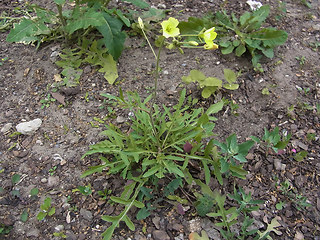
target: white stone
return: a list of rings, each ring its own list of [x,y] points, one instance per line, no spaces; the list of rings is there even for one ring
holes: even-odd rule
[[[12,127],[13,124],[12,123],[8,123],[4,125],[1,129],[1,133],[5,133],[9,131]]]
[[[24,135],[30,135],[34,134],[36,130],[38,130],[42,123],[42,120],[38,118],[28,122],[19,123],[16,127],[17,131]]]

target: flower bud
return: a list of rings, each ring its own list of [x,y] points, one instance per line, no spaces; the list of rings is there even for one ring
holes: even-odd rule
[[[144,29],[144,24],[142,19],[141,18],[140,16],[138,19],[138,22],[141,29]]]

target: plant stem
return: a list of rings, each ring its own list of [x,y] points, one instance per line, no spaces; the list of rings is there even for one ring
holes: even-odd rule
[[[56,4],[58,11],[58,16],[61,22],[63,30],[63,34],[65,38],[66,42],[67,40],[67,35],[65,29],[66,25],[66,21],[64,17],[63,16],[62,9],[62,5]]]

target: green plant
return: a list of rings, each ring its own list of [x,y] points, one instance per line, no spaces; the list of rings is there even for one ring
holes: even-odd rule
[[[52,176],[55,174],[57,167],[58,166],[53,166],[53,167],[49,169],[49,175]]]
[[[14,226],[7,226],[1,223],[0,224],[0,236],[9,234],[13,227]]]
[[[264,135],[262,138],[262,142],[259,138],[255,137],[252,136],[251,138],[255,141],[260,144],[260,146],[264,151],[267,154],[269,154],[269,150],[272,149],[276,153],[280,152],[278,151],[284,149],[285,149],[291,137],[291,134],[286,134],[283,136],[280,135],[279,131],[279,127],[275,127],[274,130],[270,131],[268,131],[265,127],[264,131]]]
[[[131,181],[125,187],[120,197],[111,196],[110,200],[116,203],[124,205],[123,211],[117,216],[102,216],[102,220],[113,223],[103,234],[104,239],[110,239],[115,229],[123,220],[130,230],[135,230],[134,225],[127,214],[132,206],[142,209],[138,213],[137,218],[142,219],[146,217],[154,207],[150,204],[141,202],[151,200],[152,196],[149,191],[144,185],[166,176],[173,176],[177,179],[169,183],[164,193],[169,199],[182,200],[170,195],[181,183],[180,179],[190,175],[188,168],[190,158],[198,162],[204,168],[206,183],[209,182],[211,174],[209,167],[215,163],[211,156],[212,144],[208,145],[204,144],[202,140],[213,135],[214,122],[216,118],[211,115],[221,110],[223,106],[222,101],[212,105],[206,111],[202,108],[192,109],[185,104],[186,90],[182,90],[177,104],[170,108],[164,105],[160,106],[156,104],[158,80],[160,71],[159,58],[162,46],[182,48],[186,44],[180,40],[175,41],[179,34],[178,23],[177,19],[170,18],[162,23],[163,37],[158,39],[159,47],[158,55],[153,49],[144,31],[144,22],[139,18],[139,25],[156,59],[155,80],[152,94],[143,100],[137,93],[128,92],[126,98],[121,89],[118,97],[107,94],[101,95],[115,102],[121,107],[129,109],[133,113],[130,117],[131,131],[123,132],[120,128],[110,123],[102,133],[107,139],[90,146],[90,150],[82,157],[98,153],[103,164],[92,167],[81,175],[82,177],[108,169],[107,174],[120,174],[123,178]],[[201,34],[197,33],[204,42],[202,47],[210,49],[216,48],[213,42],[215,35],[214,29],[204,29]],[[167,42],[170,37],[174,43]]]
[[[216,13],[213,21],[217,27],[217,31],[219,35],[218,43],[221,47],[222,54],[229,54],[234,51],[237,56],[242,56],[247,50],[251,54],[253,67],[263,72],[259,59],[262,57],[261,53],[268,58],[273,58],[274,54],[274,48],[285,43],[288,35],[285,31],[276,29],[271,27],[267,28],[261,27],[268,16],[270,11],[270,6],[265,5],[252,12],[246,12],[238,18],[232,12],[231,16],[224,11]]]
[[[66,234],[63,232],[54,232],[53,235],[55,237],[64,238],[62,239],[67,238]]]
[[[109,196],[112,192],[112,190],[110,189],[106,189],[98,191],[98,195],[100,196],[102,200],[107,200],[108,194]]]
[[[311,204],[307,202],[307,198],[304,196],[298,193],[297,189],[287,180],[277,185],[276,184],[277,189],[285,196],[288,201],[292,202],[294,207],[298,210],[300,211],[304,210],[308,207],[309,207],[313,206]]]
[[[244,179],[247,173],[243,168],[243,163],[247,162],[246,155],[247,157],[248,152],[254,144],[254,141],[250,140],[240,144],[237,143],[237,138],[234,133],[227,138],[225,143],[217,141],[218,140],[213,140],[212,144],[214,144],[220,148],[222,153],[219,158],[217,150],[213,148],[215,152],[216,158],[219,159],[217,163],[214,167],[215,167],[214,173],[221,185],[223,184],[222,174],[230,174],[233,176],[238,177]]]
[[[299,1],[302,2],[300,3],[307,7],[311,9],[312,7],[312,6],[309,2],[308,0],[303,0]]]
[[[40,102],[42,105],[41,104],[41,109],[47,108],[51,106],[50,105],[51,103],[56,101],[56,100],[54,97],[53,99],[51,95],[49,92],[45,98],[40,100]]]
[[[225,209],[226,196],[221,194],[216,191],[213,194],[214,200],[217,207],[214,212],[207,213],[206,215],[210,217],[218,218],[221,222],[214,224],[218,227],[221,234],[225,239],[239,239],[244,240],[249,238],[256,239],[264,239],[268,236],[270,231],[265,232],[263,235],[258,234],[258,229],[247,230],[252,224],[254,220],[249,217],[248,213],[255,211],[259,209],[258,205],[264,203],[264,201],[258,200],[252,200],[251,193],[245,194],[244,190],[241,187],[237,190],[234,186],[234,194],[229,196],[229,198],[237,202],[239,206],[235,207],[235,206],[228,209]],[[232,231],[231,226],[239,223],[239,219],[243,218],[240,230],[238,233]]]
[[[300,56],[302,57],[295,57],[296,61],[297,59],[301,67],[302,66],[305,64],[306,60],[305,56]]]
[[[80,186],[77,188],[72,190],[72,192],[76,192],[78,191],[82,194],[86,196],[90,195],[92,194],[92,190],[90,184],[86,186]]]
[[[55,207],[52,207],[51,204],[52,199],[49,197],[47,197],[44,201],[44,202],[40,207],[41,211],[37,214],[37,219],[40,221],[44,219],[45,219],[46,216],[52,216],[55,212]]]
[[[226,84],[223,84],[221,80],[215,77],[206,77],[201,71],[197,70],[191,70],[189,75],[187,76],[183,76],[181,80],[187,84],[189,84],[192,82],[196,82],[202,90],[201,94],[203,98],[208,98],[212,95],[218,90],[223,87],[224,88],[230,90],[234,90],[238,89],[239,85],[235,83],[236,81],[236,75],[232,70],[228,69],[224,69],[224,76],[227,82]]]
[[[32,43],[36,43],[38,48],[41,43],[51,41],[63,41],[74,48],[65,48],[60,56],[63,59],[56,64],[64,69],[61,74],[65,76],[64,81],[71,86],[77,83],[83,71],[78,69],[82,63],[88,63],[99,67],[99,71],[105,73],[105,77],[111,85],[118,76],[115,62],[119,57],[124,47],[124,42],[126,38],[126,34],[122,29],[124,25],[131,27],[130,20],[124,15],[120,9],[109,9],[108,5],[110,1],[96,0],[98,1],[86,0],[70,0],[68,4],[66,0],[53,0],[56,7],[56,12],[40,7],[35,4],[29,5],[35,14],[35,16],[31,16],[23,17],[20,22],[15,24],[7,37],[7,42],[22,42],[26,44]],[[131,0],[130,2],[138,7],[148,9],[148,13],[152,12],[150,5],[141,0]]]
[[[229,107],[230,109],[232,114],[236,116],[240,115],[237,112],[238,107],[239,109],[239,105],[232,99],[230,99],[222,98],[222,100],[224,104],[224,106],[227,106],[227,110],[225,111],[227,111]]]
[[[4,57],[3,58],[2,57],[0,61],[0,65],[1,67],[4,63],[5,62],[8,60],[8,57]]]

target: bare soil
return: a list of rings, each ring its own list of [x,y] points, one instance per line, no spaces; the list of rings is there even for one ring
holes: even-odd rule
[[[10,122],[13,126],[7,131],[0,133],[0,185],[4,190],[0,195],[0,222],[3,227],[13,229],[6,235],[0,235],[0,239],[59,239],[52,234],[62,228],[68,239],[101,239],[101,233],[110,225],[101,219],[102,215],[118,214],[121,209],[98,196],[98,191],[106,189],[111,190],[113,195],[120,194],[126,182],[118,176],[95,175],[85,178],[79,177],[88,167],[100,163],[95,157],[81,158],[90,145],[102,139],[99,134],[109,122],[125,127],[129,123],[128,112],[111,105],[101,97],[99,93],[109,93],[117,95],[119,86],[125,91],[136,91],[142,96],[146,96],[153,85],[153,55],[141,37],[129,37],[118,65],[119,77],[116,84],[111,86],[94,67],[84,65],[79,87],[59,89],[59,93],[65,97],[65,107],[57,101],[42,109],[40,101],[51,92],[51,85],[55,82],[54,75],[62,71],[55,64],[54,54],[62,48],[58,43],[43,45],[37,52],[34,47],[21,44],[10,44],[6,42],[7,31],[0,33],[0,58],[8,58],[0,67],[0,129]],[[265,128],[272,129],[278,125],[282,133],[287,132],[293,134],[290,143],[283,154],[271,154],[267,156],[256,148],[249,153],[246,168],[249,172],[246,180],[236,180],[238,186],[242,186],[246,192],[251,191],[254,199],[266,201],[254,215],[258,227],[263,231],[273,218],[279,217],[281,235],[271,234],[272,239],[320,239],[320,198],[319,183],[320,179],[319,112],[316,107],[319,102],[320,78],[319,50],[320,36],[320,7],[318,0],[313,0],[309,9],[298,0],[286,0],[286,13],[282,12],[278,1],[260,1],[264,4],[270,4],[272,8],[267,24],[287,31],[289,36],[287,42],[277,49],[273,60],[263,60],[264,73],[258,73],[252,70],[249,57],[224,56],[219,52],[186,50],[184,56],[178,52],[164,51],[162,57],[159,102],[168,105],[174,105],[183,86],[180,78],[193,69],[200,69],[208,76],[223,78],[223,68],[229,68],[242,73],[238,80],[240,87],[237,91],[220,93],[217,98],[225,97],[234,101],[239,107],[234,113],[227,107],[219,114],[215,130],[219,139],[223,139],[235,132],[241,142],[252,135],[262,137]],[[124,225],[120,226],[113,239],[156,239],[156,229],[171,239],[188,239],[189,232],[205,230],[209,233],[215,227],[208,217],[200,219],[191,205],[186,215],[180,215],[174,206],[162,201],[149,218],[143,221],[134,220],[136,229],[133,233]],[[208,11],[218,11],[222,6],[230,13],[240,14],[250,9],[244,1],[195,1],[166,1],[156,0],[151,5],[170,10],[169,14],[183,21],[190,16],[201,16]],[[311,206],[298,211],[294,202],[287,199],[277,186],[288,180],[297,194],[306,197]],[[43,122],[39,130],[31,136],[22,135],[12,136],[18,123],[40,118]],[[51,197],[57,213],[40,222],[36,218],[45,197]],[[190,85],[187,89],[189,95],[200,100],[199,105],[207,106],[218,99],[202,99],[198,87]],[[224,194],[233,193],[233,179],[227,180],[221,187],[213,177],[210,188],[221,190]],[[15,7],[23,7],[23,3],[6,0],[0,2],[0,10],[12,13]],[[294,160],[292,149],[309,151],[307,158],[300,162]],[[72,190],[90,184],[93,192],[89,197]],[[21,174],[22,180],[15,186],[10,180],[14,174]],[[29,195],[31,188],[39,188],[38,197],[31,199]],[[20,217],[25,209],[30,217],[23,223]],[[281,210],[275,208],[279,202],[287,202]],[[34,0],[34,2],[46,7],[47,1]],[[269,88],[270,95],[262,95],[263,88]],[[11,190],[19,190],[20,196],[12,196]],[[105,119],[105,123],[97,122],[97,118]],[[218,239],[209,234],[210,239]]]

